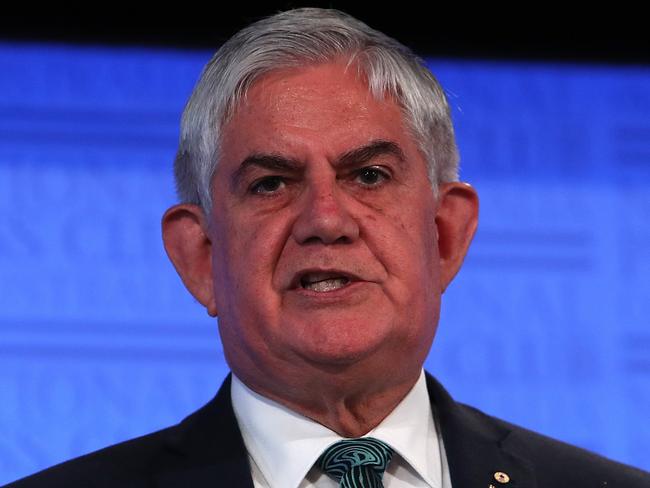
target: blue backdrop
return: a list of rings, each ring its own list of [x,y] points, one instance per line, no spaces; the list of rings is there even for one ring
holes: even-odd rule
[[[0,484],[85,452],[175,423],[213,396],[226,372],[216,325],[188,295],[163,252],[159,227],[161,213],[175,201],[171,169],[181,109],[210,52],[76,47],[0,43],[0,398]],[[427,363],[455,397],[511,421],[650,470],[650,156],[650,70],[646,68],[431,60],[430,65],[450,94],[457,129],[464,179],[476,185],[481,197],[481,225],[463,270],[445,295],[439,333]]]

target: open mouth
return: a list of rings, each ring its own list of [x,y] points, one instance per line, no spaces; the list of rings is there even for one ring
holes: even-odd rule
[[[312,291],[324,293],[336,290],[347,286],[351,281],[349,277],[335,272],[328,273],[320,272],[316,272],[312,273],[305,273],[300,279],[299,283],[301,288]]]

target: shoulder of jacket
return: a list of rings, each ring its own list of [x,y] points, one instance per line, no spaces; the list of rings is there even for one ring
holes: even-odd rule
[[[58,464],[6,485],[5,488],[35,488],[46,487],[51,488],[68,487],[93,488],[105,486],[119,486],[127,488],[131,486],[143,486],[145,481],[149,476],[148,468],[155,464],[157,459],[161,454],[165,438],[176,430],[179,426],[174,426],[112,445]]]
[[[576,488],[584,486],[606,488],[622,487],[631,488],[650,488],[650,473],[628,465],[612,460],[588,450],[491,416],[471,406],[458,403],[458,408],[462,409],[465,415],[481,423],[490,425],[496,430],[510,432],[500,442],[502,448],[520,458],[525,459],[535,472],[539,487],[554,486],[565,486]]]

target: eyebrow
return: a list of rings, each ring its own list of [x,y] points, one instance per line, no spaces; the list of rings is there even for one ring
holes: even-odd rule
[[[404,153],[398,144],[394,142],[385,140],[373,140],[368,144],[344,153],[338,158],[337,166],[345,167],[358,165],[370,161],[379,156],[391,155],[397,158],[400,163],[405,163],[405,158]]]
[[[276,154],[272,154],[254,153],[245,158],[231,177],[231,183],[234,189],[238,186],[243,176],[250,167],[254,166],[274,171],[279,171],[291,173],[298,173],[303,171],[303,166],[299,161]]]

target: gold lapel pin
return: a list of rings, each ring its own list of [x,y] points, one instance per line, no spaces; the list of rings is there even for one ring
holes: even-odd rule
[[[509,475],[504,472],[498,471],[494,473],[494,478],[498,483],[505,484],[509,483],[510,479]]]

